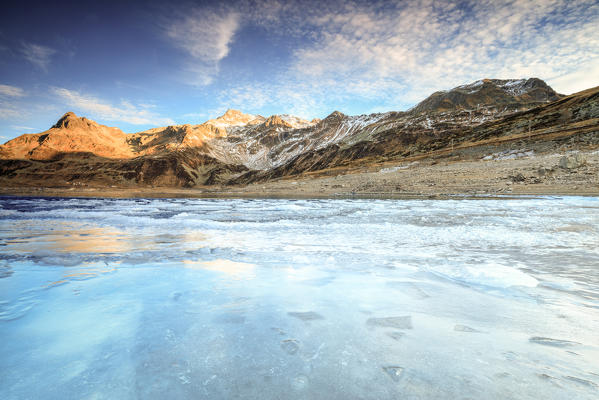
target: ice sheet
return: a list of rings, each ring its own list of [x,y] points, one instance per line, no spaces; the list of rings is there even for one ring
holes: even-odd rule
[[[393,399],[397,398],[596,399],[599,377],[599,199],[569,197],[471,200],[281,200],[0,198],[0,399],[252,398]]]

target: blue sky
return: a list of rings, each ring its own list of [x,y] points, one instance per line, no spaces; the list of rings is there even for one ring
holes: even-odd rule
[[[168,124],[199,123],[222,114],[228,107],[263,115],[290,113],[307,119],[324,117],[336,109],[351,115],[407,109],[436,90],[447,89],[482,78],[540,77],[561,93],[568,93],[599,85],[599,0],[438,1],[358,2],[332,0],[326,3],[307,1],[242,1],[230,2],[163,2],[141,1],[63,2],[14,2],[4,6],[0,19],[0,143],[24,133],[45,131],[67,110],[130,133]]]

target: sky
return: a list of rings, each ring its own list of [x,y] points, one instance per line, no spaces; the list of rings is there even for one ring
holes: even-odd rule
[[[336,110],[352,115],[406,110],[436,91],[487,78],[541,78],[560,93],[568,94],[599,85],[599,0],[365,1],[248,1],[95,1],[5,2],[0,16],[0,143],[24,133],[47,131],[67,110],[130,133],[153,127],[187,123],[197,124],[220,115],[230,108],[261,115],[292,114],[308,119],[322,118]]]

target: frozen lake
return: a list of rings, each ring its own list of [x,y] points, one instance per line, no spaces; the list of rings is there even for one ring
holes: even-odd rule
[[[504,200],[258,200],[157,199],[60,199],[0,198],[0,399],[220,399],[243,398],[266,399],[413,399],[597,399],[599,395],[599,199],[576,197]]]

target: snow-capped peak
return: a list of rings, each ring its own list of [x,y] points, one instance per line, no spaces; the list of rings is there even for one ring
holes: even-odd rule
[[[205,124],[210,124],[217,128],[221,128],[226,129],[227,127],[242,126],[246,125],[252,121],[256,120],[258,116],[251,114],[246,114],[238,110],[228,109],[225,113],[217,118],[206,121]]]
[[[484,79],[475,81],[475,82],[458,86],[451,90],[458,90],[470,94],[475,93],[481,90],[485,84],[490,84],[514,96],[520,96],[526,93],[535,86],[535,77],[530,79]]]
[[[278,115],[277,115],[280,119],[288,124],[292,127],[295,128],[303,128],[312,125],[312,123],[299,117],[287,114],[280,114]]]

